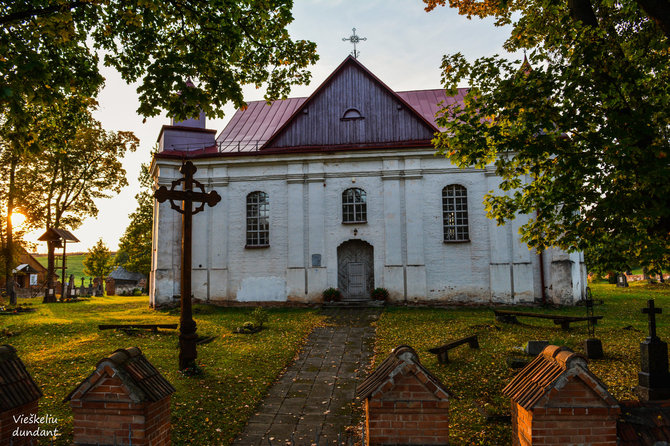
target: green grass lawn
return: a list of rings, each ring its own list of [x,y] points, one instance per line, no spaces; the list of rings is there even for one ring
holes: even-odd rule
[[[85,284],[87,287],[90,277],[84,273],[83,261],[86,256],[85,252],[76,254],[67,254],[66,267],[67,267],[66,274],[66,281],[69,280],[69,276],[73,273],[75,280],[75,286],[81,286],[81,277],[85,278]],[[48,264],[48,258],[46,254],[38,254],[32,256],[46,268]],[[60,256],[57,249],[56,255],[57,259],[55,264],[60,265]],[[55,270],[59,280],[61,279],[61,270]]]
[[[0,316],[0,344],[14,345],[45,396],[40,403],[41,414],[57,417],[62,435],[54,444],[64,445],[71,443],[72,415],[63,398],[91,372],[98,361],[119,348],[137,346],[177,389],[172,400],[173,444],[211,445],[228,444],[242,428],[267,390],[294,356],[311,330],[324,321],[317,311],[301,309],[271,309],[268,329],[253,335],[234,335],[231,330],[250,319],[251,309],[194,306],[199,335],[217,335],[215,341],[198,347],[198,360],[206,372],[202,377],[186,378],[177,371],[177,331],[164,330],[158,333],[144,332],[133,335],[112,331],[98,331],[97,325],[103,323],[178,323],[177,311],[155,311],[149,308],[146,297],[97,297],[84,302],[61,304],[33,304],[38,312],[14,316]],[[396,345],[409,344],[417,350],[423,364],[437,376],[457,398],[452,399],[450,428],[452,445],[510,444],[510,424],[487,423],[476,407],[475,402],[495,416],[509,413],[509,400],[499,393],[515,373],[506,364],[506,357],[521,356],[520,347],[529,339],[543,339],[583,352],[582,343],[588,335],[585,323],[577,324],[570,331],[564,332],[550,320],[520,318],[520,326],[495,322],[492,310],[486,307],[428,308],[387,307],[377,322],[376,363],[380,363]],[[592,285],[594,297],[605,301],[595,312],[604,316],[595,334],[602,340],[606,359],[590,361],[590,368],[605,384],[617,399],[633,398],[632,387],[636,385],[639,362],[639,344],[646,337],[647,319],[641,312],[648,298],[655,298],[657,306],[666,309],[658,320],[658,334],[670,341],[670,325],[666,313],[670,311],[670,286],[636,284],[624,289],[604,284]],[[450,352],[451,363],[442,366],[426,349],[472,333],[478,333],[481,349],[473,351],[464,345]],[[538,312],[584,315],[583,306],[555,309],[532,309]]]
[[[144,332],[132,335],[114,331],[99,331],[96,325],[106,323],[178,323],[178,312],[156,311],[149,308],[146,297],[113,297],[95,297],[85,302],[50,304],[35,303],[36,312],[13,316],[0,316],[0,343],[13,345],[45,395],[40,401],[40,414],[59,418],[58,429],[64,434],[53,444],[70,445],[72,440],[72,417],[69,405],[63,402],[64,397],[92,372],[97,362],[119,348],[138,346],[146,356],[177,390],[172,399],[173,444],[209,445],[228,444],[241,429],[269,387],[293,358],[308,334],[323,319],[315,310],[295,309],[270,309],[267,329],[252,335],[232,335],[232,330],[250,319],[251,309],[213,307],[196,305],[194,309],[199,335],[216,335],[214,342],[198,346],[198,361],[205,371],[203,376],[192,378],[182,376],[177,370],[177,330],[162,330],[158,333]],[[57,426],[43,426],[52,429]]]
[[[547,340],[554,344],[565,345],[583,354],[583,342],[588,336],[586,323],[577,323],[568,331],[563,331],[550,320],[525,318],[519,318],[520,326],[496,322],[491,309],[467,307],[447,309],[390,307],[385,311],[377,322],[376,354],[375,363],[381,362],[393,348],[401,344],[408,344],[417,351],[423,364],[440,379],[458,399],[453,399],[450,411],[450,438],[453,445],[494,445],[511,444],[511,428],[509,424],[487,423],[475,405],[481,405],[492,415],[509,414],[510,400],[499,393],[515,373],[506,364],[507,357],[524,355],[518,350],[530,339]],[[657,306],[666,309],[658,320],[658,335],[666,341],[670,341],[670,322],[666,312],[670,312],[670,287],[665,285],[650,286],[636,283],[629,288],[617,288],[613,285],[597,284],[592,286],[594,299],[604,299],[604,305],[595,307],[595,314],[604,315],[596,329],[596,337],[601,339],[606,357],[601,360],[589,360],[589,367],[608,387],[611,394],[618,399],[634,398],[631,388],[636,385],[639,368],[639,345],[647,336],[647,318],[641,311],[648,299],[655,298]],[[475,333],[479,335],[480,350],[470,350],[466,345],[450,351],[450,364],[438,364],[436,357],[425,350],[448,341]],[[531,309],[518,306],[517,310],[572,315],[585,315],[584,307],[553,309]]]

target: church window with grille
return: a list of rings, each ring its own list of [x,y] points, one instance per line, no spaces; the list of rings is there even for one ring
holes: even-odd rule
[[[269,246],[269,199],[267,193],[260,191],[250,193],[247,197],[246,212],[247,217],[246,234],[246,247],[260,247]]]
[[[351,188],[344,191],[342,195],[342,223],[363,223],[367,222],[367,211],[366,194],[364,190],[357,188]]]
[[[468,213],[467,204],[467,189],[460,185],[448,185],[442,191],[443,213],[444,242],[450,242],[469,241]]]

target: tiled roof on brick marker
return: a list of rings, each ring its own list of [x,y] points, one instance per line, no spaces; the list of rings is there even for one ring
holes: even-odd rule
[[[420,363],[418,355],[414,349],[406,345],[402,345],[395,348],[392,352],[357,388],[356,396],[364,399],[385,391],[384,386],[387,382],[393,383],[394,378],[399,378],[413,372],[439,399],[443,399],[453,396],[440,381],[434,376]]]
[[[666,444],[670,443],[670,401],[664,401],[647,402],[633,401],[623,401],[619,403],[622,411],[617,423],[617,435],[619,442],[619,446],[651,446],[659,444]]]
[[[117,350],[108,357],[99,361],[94,372],[88,377],[67,396],[64,400],[80,399],[90,390],[94,388],[97,382],[104,376],[115,376],[119,378],[125,387],[130,398],[135,402],[156,402],[175,392],[175,388],[160,374],[146,358],[138,347]]]
[[[617,406],[617,402],[608,392],[605,385],[588,370],[586,358],[573,352],[569,348],[549,345],[531,362],[519,372],[503,390],[503,394],[509,397],[526,410],[531,410],[540,403],[545,402],[566,384],[569,380],[578,378],[590,388],[609,406]]]
[[[16,353],[15,348],[10,345],[2,345],[0,348],[0,412],[16,408],[39,399],[43,394],[26,369],[23,363]]]

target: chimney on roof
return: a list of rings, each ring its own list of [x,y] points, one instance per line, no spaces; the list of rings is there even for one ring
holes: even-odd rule
[[[191,152],[201,152],[205,149],[210,149],[215,147],[216,143],[215,138],[216,134],[216,130],[206,128],[206,118],[205,114],[201,109],[198,118],[190,118],[180,121],[171,118],[170,125],[164,125],[159,134],[158,140],[160,152],[169,151],[181,152],[185,155]],[[186,81],[187,88],[194,87],[193,83],[189,77]]]

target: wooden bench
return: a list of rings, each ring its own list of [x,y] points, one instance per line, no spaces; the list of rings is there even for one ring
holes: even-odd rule
[[[494,310],[496,320],[506,323],[518,323],[517,316],[549,319],[553,320],[554,324],[561,325],[562,330],[568,330],[570,327],[570,323],[587,321],[591,320],[592,324],[596,324],[598,320],[603,318],[603,316],[574,316],[556,315],[524,312],[516,311],[498,310]]]
[[[98,325],[99,330],[120,329],[149,329],[153,331],[158,331],[159,328],[166,329],[177,329],[178,324],[110,324],[106,325]]]
[[[449,363],[448,351],[456,347],[466,343],[470,346],[471,349],[478,349],[479,345],[477,335],[474,335],[466,337],[448,343],[441,346],[430,349],[427,351],[437,355],[439,363]]]

